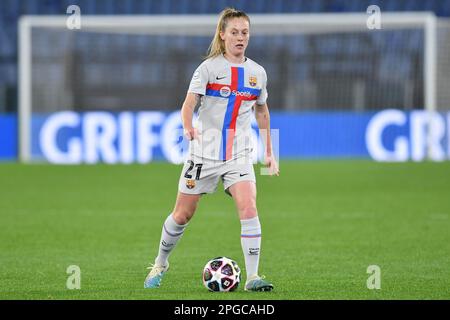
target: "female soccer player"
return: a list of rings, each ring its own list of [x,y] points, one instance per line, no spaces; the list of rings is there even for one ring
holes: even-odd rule
[[[270,117],[266,101],[268,96],[266,88],[267,76],[263,67],[245,56],[245,51],[249,43],[250,19],[244,12],[228,8],[222,12],[205,61],[194,72],[181,112],[184,134],[190,141],[190,156],[183,168],[179,181],[179,190],[174,210],[164,221],[158,255],[144,283],[145,288],[159,288],[163,276],[169,267],[168,257],[182,235],[189,221],[194,214],[201,195],[215,192],[220,178],[223,181],[225,192],[232,196],[235,202],[241,223],[241,243],[244,255],[247,279],[245,285],[245,291],[269,291],[273,289],[273,285],[258,275],[258,270],[261,242],[261,229],[256,206],[256,183],[251,154],[251,119],[253,109],[265,146],[265,162],[269,169],[269,175],[279,175],[278,164],[273,156],[270,135]],[[192,121],[194,109],[199,99],[201,103],[198,113],[198,122],[194,127]]]

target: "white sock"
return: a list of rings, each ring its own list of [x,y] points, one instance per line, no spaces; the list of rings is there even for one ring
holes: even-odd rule
[[[241,220],[241,244],[244,255],[246,269],[247,279],[252,277],[258,275],[258,269],[260,253],[261,241],[261,227],[258,216],[251,219]]]
[[[160,244],[159,249],[158,257],[154,260],[156,265],[167,266],[168,262],[168,258],[171,252],[174,248],[179,240],[182,236],[185,228],[188,224],[182,225],[177,224],[173,218],[172,214],[170,214],[165,221],[163,225]]]

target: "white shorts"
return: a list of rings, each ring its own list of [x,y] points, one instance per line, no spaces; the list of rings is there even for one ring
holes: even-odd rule
[[[186,194],[199,194],[214,193],[217,189],[220,177],[222,180],[225,192],[230,195],[228,188],[234,184],[241,181],[252,181],[256,183],[256,180],[253,165],[250,157],[243,157],[226,161],[220,160],[212,160],[196,157],[192,157],[185,162],[179,180],[179,191]]]

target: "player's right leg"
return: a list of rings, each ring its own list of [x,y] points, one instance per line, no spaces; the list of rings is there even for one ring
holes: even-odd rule
[[[144,287],[149,288],[155,288],[160,286],[161,280],[164,274],[168,269],[169,265],[168,258],[170,254],[181,237],[189,221],[194,214],[199,200],[202,194],[210,193],[214,193],[220,178],[219,173],[213,162],[197,158],[193,158],[186,161],[180,176],[178,190],[179,190],[174,210],[167,218],[163,225],[161,238],[158,255],[153,266],[145,281]]]
[[[183,234],[188,223],[194,214],[201,195],[191,194],[186,194],[179,191],[173,212],[168,216],[163,225],[159,249],[158,255],[155,260],[155,262],[151,267],[151,269],[145,280],[144,285],[145,288],[156,288],[160,286],[162,278],[169,267],[168,259],[170,254]]]

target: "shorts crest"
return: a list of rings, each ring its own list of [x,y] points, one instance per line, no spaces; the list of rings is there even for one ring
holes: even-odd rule
[[[189,189],[193,189],[195,186],[195,180],[191,179],[186,179],[186,187]]]

